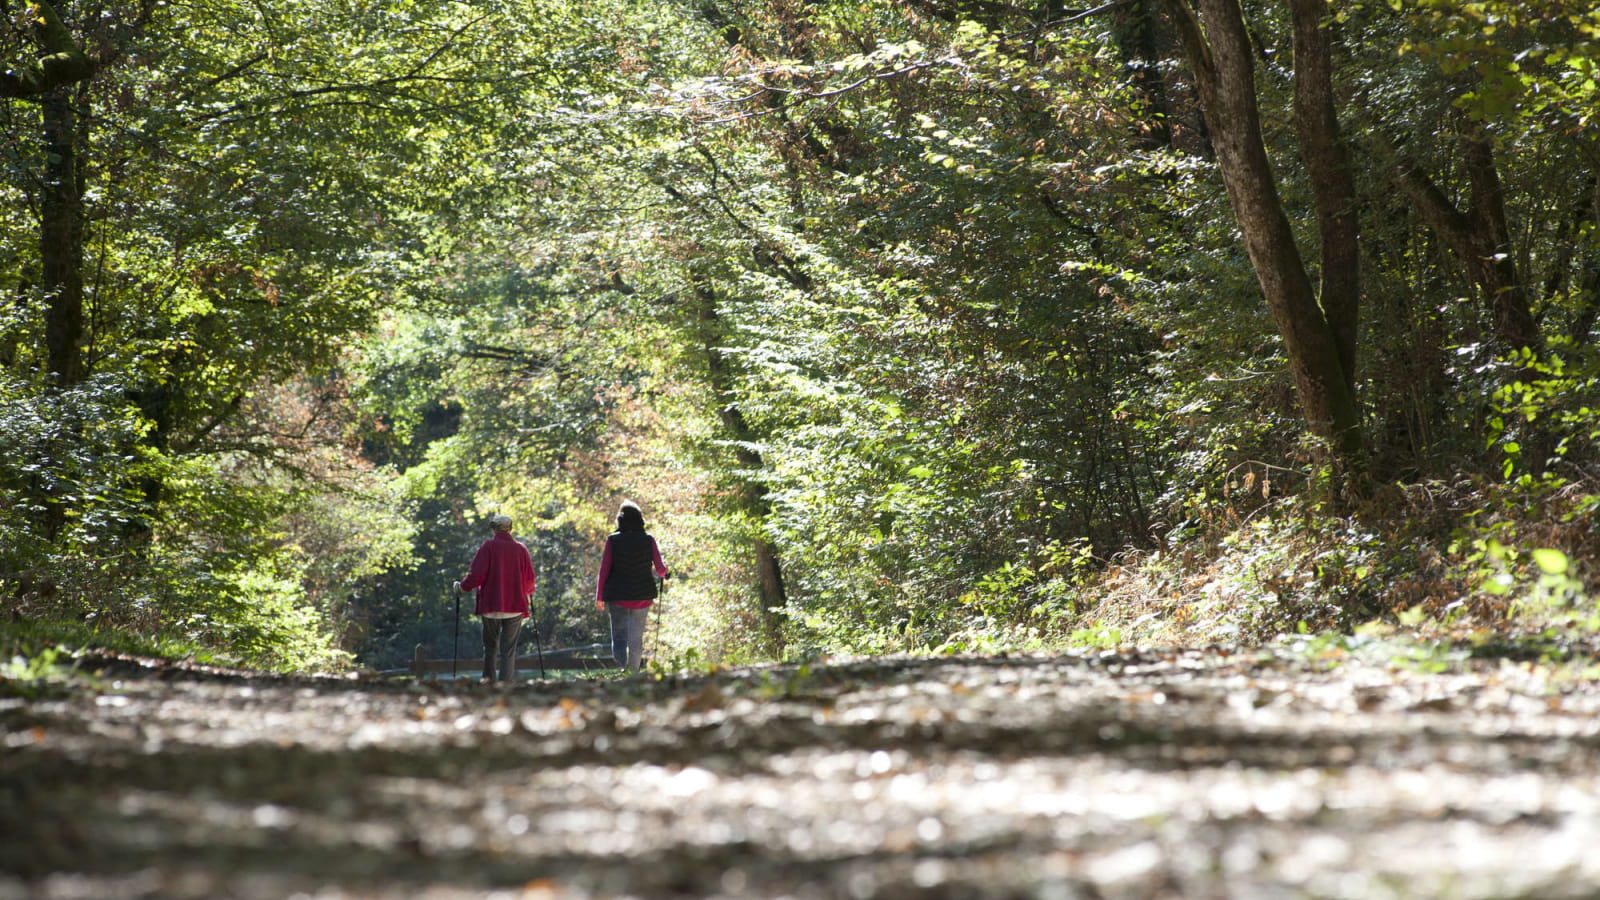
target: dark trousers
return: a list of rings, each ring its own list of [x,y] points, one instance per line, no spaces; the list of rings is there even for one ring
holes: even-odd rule
[[[484,616],[482,621],[483,644],[484,648],[483,679],[505,681],[515,678],[515,657],[519,633],[523,621],[522,617],[508,618],[495,618]]]

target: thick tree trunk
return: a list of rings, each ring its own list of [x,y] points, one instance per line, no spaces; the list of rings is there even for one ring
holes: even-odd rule
[[[45,338],[48,367],[59,386],[77,383],[84,375],[82,347],[85,327],[82,272],[83,258],[83,206],[77,156],[77,129],[71,88],[63,87],[48,92],[42,100],[42,116],[46,156],[40,212],[40,249],[43,291],[46,302]]]
[[[1360,307],[1360,256],[1356,190],[1348,150],[1340,135],[1333,91],[1332,56],[1326,27],[1327,7],[1325,0],[1290,0],[1294,33],[1294,103],[1296,128],[1315,200],[1321,245],[1320,303],[1338,351],[1339,361],[1350,392],[1355,394]]]
[[[1166,0],[1191,66],[1226,190],[1261,289],[1285,345],[1301,408],[1312,431],[1328,440],[1343,461],[1359,466],[1363,449],[1360,416],[1350,375],[1344,370],[1340,345],[1317,299],[1282,206],[1262,137],[1249,40],[1238,0]]]
[[[1462,213],[1433,183],[1415,160],[1403,159],[1394,167],[1396,180],[1426,222],[1450,250],[1479,289],[1490,315],[1493,337],[1502,349],[1538,356],[1545,348],[1539,324],[1532,314],[1530,292],[1514,257],[1503,192],[1489,137],[1476,130],[1461,134],[1459,142],[1469,187],[1470,209]],[[1521,439],[1522,456],[1534,472],[1544,471],[1555,449],[1554,438],[1541,423],[1531,423]],[[1506,380],[1532,383],[1543,378],[1526,355],[1523,363],[1511,367]]]
[[[761,620],[768,640],[780,657],[784,646],[783,627],[785,606],[787,602],[780,559],[775,546],[763,538],[756,538],[754,545],[762,609]],[[758,501],[765,505],[765,490]]]

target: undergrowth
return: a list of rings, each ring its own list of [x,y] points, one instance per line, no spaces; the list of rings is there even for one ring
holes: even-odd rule
[[[1600,557],[1600,543],[1591,520],[1592,494],[1570,487],[1534,492],[1528,485],[1462,483],[1391,486],[1337,514],[1323,504],[1292,497],[1259,506],[1226,527],[1173,546],[1128,553],[1078,590],[1081,614],[1055,626],[1060,641],[1093,647],[1111,636],[1128,645],[1260,643],[1295,634],[1355,635],[1376,623],[1405,630],[1421,639],[1460,643],[1474,652],[1527,653],[1549,657],[1587,653],[1600,634],[1600,586],[1592,560]]]
[[[239,661],[218,656],[194,644],[169,637],[148,636],[77,623],[11,619],[0,622],[0,696],[38,697],[55,694],[94,677],[95,661],[111,655],[175,661],[182,660],[210,665],[235,666]]]

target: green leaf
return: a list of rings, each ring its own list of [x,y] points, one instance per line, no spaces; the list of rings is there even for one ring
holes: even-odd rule
[[[1531,554],[1535,562],[1544,573],[1550,575],[1563,575],[1568,571],[1569,560],[1565,553],[1558,550],[1546,548],[1534,549]]]

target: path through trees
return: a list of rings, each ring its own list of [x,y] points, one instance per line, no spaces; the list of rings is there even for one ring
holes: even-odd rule
[[[908,659],[735,671],[658,681],[533,682],[507,690],[128,670],[107,674],[98,692],[0,703],[0,897],[234,897],[721,896],[866,897],[1478,897],[1587,895],[1600,885],[1600,716],[1600,686],[1554,681],[1548,669],[1510,661],[1454,661],[1461,674],[1422,674],[1437,659],[1395,664],[1389,653],[1334,645],[1293,651],[1108,652],[1045,658]]]

